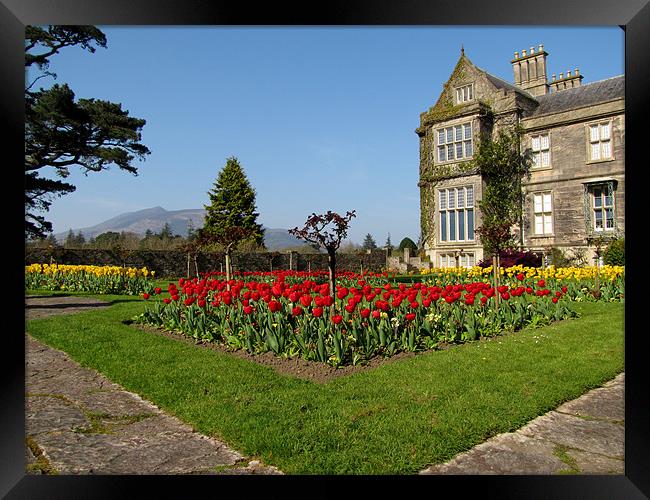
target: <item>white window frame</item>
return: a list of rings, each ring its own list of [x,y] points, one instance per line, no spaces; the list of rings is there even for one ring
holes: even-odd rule
[[[473,137],[473,126],[471,121],[435,129],[435,156],[437,164],[466,160],[472,158],[474,150]],[[457,155],[460,147],[461,156]]]
[[[451,252],[446,253],[442,253],[438,254],[438,263],[440,268],[455,268],[456,266],[455,253]],[[470,269],[476,265],[474,252],[463,252],[459,254],[459,268],[463,268]]]
[[[539,192],[533,193],[533,216],[534,236],[551,236],[554,234],[553,211],[553,199],[551,191],[543,191]]]
[[[443,243],[470,242],[475,241],[476,236],[475,229],[476,222],[475,193],[474,185],[465,185],[461,186],[444,188],[437,190],[438,203],[439,241]],[[452,214],[454,219],[453,223],[454,239],[451,239],[452,223]],[[470,209],[472,214],[472,223],[470,225],[468,216]],[[461,228],[463,233],[463,239],[460,239]]]
[[[587,143],[587,158],[590,163],[595,162],[610,161],[614,159],[613,142],[613,119],[590,123],[586,125]],[[594,151],[598,151],[597,156],[594,155]]]
[[[471,83],[466,85],[460,86],[456,88],[456,103],[460,104],[474,100],[474,85],[475,84]]]
[[[595,184],[590,187],[589,191],[593,229],[596,232],[614,231],[616,226],[615,194],[615,190],[608,184]],[[611,223],[611,227],[607,227],[607,216],[606,218],[607,209],[610,209],[612,213]],[[606,205],[607,191],[611,187],[611,203]],[[601,206],[596,205],[596,191],[600,191]],[[601,214],[602,227],[598,228],[596,215],[597,213]]]
[[[531,135],[531,147],[533,159],[532,169],[540,169],[551,168],[551,156],[550,133],[547,132]]]

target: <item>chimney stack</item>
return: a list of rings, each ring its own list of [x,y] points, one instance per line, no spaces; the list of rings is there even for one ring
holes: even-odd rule
[[[546,62],[547,52],[545,52],[542,44],[539,44],[537,52],[534,47],[530,47],[530,53],[523,49],[520,57],[518,52],[514,53],[514,58],[511,62],[513,66],[515,85],[535,96],[545,94],[549,92],[549,87],[546,74]]]
[[[578,68],[575,68],[573,75],[570,70],[566,70],[566,74],[560,73],[558,79],[553,78],[550,86],[552,90],[556,92],[559,91],[574,88],[581,86],[581,81],[584,77],[579,74]]]

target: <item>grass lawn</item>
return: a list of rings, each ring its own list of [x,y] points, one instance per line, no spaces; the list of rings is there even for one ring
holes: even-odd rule
[[[515,430],[530,420],[614,377],[624,369],[624,305],[620,303],[574,303],[582,317],[540,328],[427,353],[320,384],[277,374],[270,368],[249,361],[146,332],[121,322],[142,311],[142,301],[138,297],[96,296],[114,303],[109,309],[29,321],[26,328],[32,337],[64,351],[83,366],[91,367],[193,426],[198,431],[221,439],[242,453],[255,456],[289,474],[413,474],[432,463],[441,463],[496,434]]]

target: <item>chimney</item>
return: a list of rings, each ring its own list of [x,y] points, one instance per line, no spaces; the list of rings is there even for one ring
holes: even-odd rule
[[[545,94],[549,92],[549,86],[547,82],[546,67],[546,62],[547,52],[545,52],[542,44],[539,44],[537,51],[534,47],[530,47],[529,54],[524,48],[519,56],[519,52],[514,53],[514,58],[511,62],[513,66],[514,78],[515,85],[535,96]]]
[[[551,89],[556,92],[567,89],[575,88],[581,86],[581,82],[584,77],[580,74],[578,68],[575,68],[573,73],[569,70],[566,71],[566,74],[560,73],[559,76],[559,80],[554,78],[550,85]]]

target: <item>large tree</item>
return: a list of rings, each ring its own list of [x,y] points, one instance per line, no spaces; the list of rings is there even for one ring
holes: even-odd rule
[[[50,26],[46,28],[27,26],[25,32],[25,64],[30,80],[25,90],[25,233],[27,238],[38,238],[52,231],[52,224],[41,214],[48,211],[53,199],[75,191],[75,186],[61,180],[69,176],[71,166],[79,166],[84,173],[102,171],[114,165],[137,176],[137,168],[132,164],[135,158],[142,160],[151,152],[141,142],[141,130],[145,124],[145,120],[128,116],[129,112],[121,109],[123,105],[96,99],[75,99],[75,94],[67,84],[56,84],[48,89],[33,90],[37,81],[49,77],[56,78],[55,74],[48,70],[51,57],[67,47],[77,46],[94,53],[97,47],[106,47],[106,37],[100,30],[92,26]],[[45,169],[53,172],[57,179],[41,176]]]
[[[199,231],[199,238],[205,244],[218,243],[225,251],[227,280],[230,278],[232,253],[241,244],[245,242],[252,242],[264,249],[264,228],[256,221],[259,215],[256,211],[256,194],[237,158],[228,157],[225,165],[218,175],[212,189],[208,192],[210,204],[204,206],[206,213],[203,226]]]

